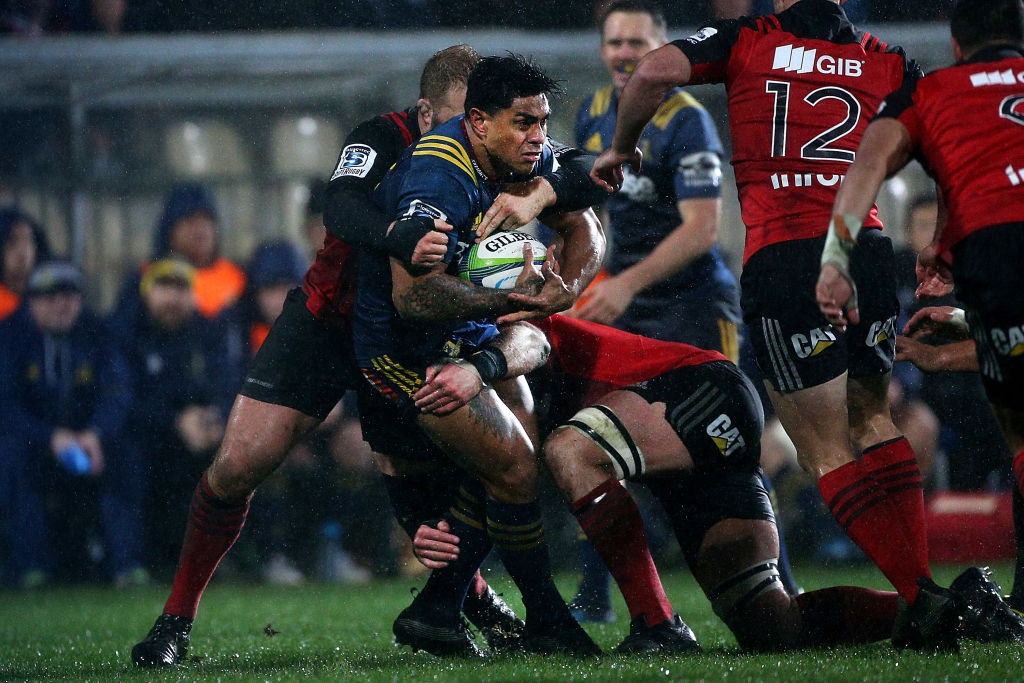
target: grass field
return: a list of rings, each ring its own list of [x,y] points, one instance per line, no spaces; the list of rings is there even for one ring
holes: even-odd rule
[[[701,655],[682,657],[626,658],[614,655],[583,661],[559,657],[498,657],[478,662],[448,662],[394,647],[390,630],[393,618],[409,601],[410,580],[383,581],[360,587],[310,585],[302,588],[274,588],[257,585],[214,583],[207,592],[193,634],[190,661],[173,672],[135,671],[129,663],[129,649],[151,626],[166,595],[166,587],[138,589],[66,588],[26,593],[0,592],[0,680],[120,681],[141,679],[245,681],[339,680],[382,681],[448,681],[703,680],[928,681],[951,680],[1018,681],[1024,679],[1024,646],[964,644],[960,655],[925,656],[893,650],[886,642],[862,647],[767,655],[738,654],[734,641],[686,573],[665,575],[666,588],[676,607],[699,636],[705,651]],[[884,588],[886,583],[873,568],[831,570],[797,567],[798,578],[807,589],[842,583]],[[618,601],[616,624],[587,627],[599,645],[610,651],[624,636],[628,627],[624,605]],[[959,568],[938,568],[936,580],[949,583]],[[1012,578],[1008,566],[997,567],[995,578],[1007,584]],[[500,577],[492,582],[509,597],[516,590]],[[571,576],[559,583],[565,596],[574,588]],[[278,633],[271,637],[264,632],[269,623]]]

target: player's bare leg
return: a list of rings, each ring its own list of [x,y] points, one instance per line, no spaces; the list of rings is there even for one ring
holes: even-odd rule
[[[486,536],[456,515],[446,515],[446,520],[460,537],[469,538],[474,546],[492,542],[521,593],[527,610],[526,647],[538,651],[561,651],[583,654],[598,653],[599,649],[573,619],[552,580],[547,547],[537,497],[537,466],[534,447],[530,435],[493,389],[487,387],[465,405],[445,416],[422,414],[417,418],[418,424],[429,437],[457,463],[482,482],[485,495],[477,496],[471,491],[465,490],[467,501],[479,497],[485,500]]]
[[[619,482],[619,478],[692,469],[693,462],[683,443],[666,420],[664,403],[649,403],[638,394],[628,391],[616,391],[601,397],[600,404],[580,412],[565,426],[559,428],[545,441],[544,456],[548,468],[595,549],[609,569],[625,599],[631,615],[631,634],[618,648],[624,652],[682,652],[698,650],[699,646],[692,632],[673,611],[662,585],[648,547],[642,519],[632,496]],[[616,451],[612,455],[601,443]]]
[[[252,493],[259,484],[279,466],[294,445],[319,424],[319,420],[290,408],[264,402],[240,395],[236,399],[228,420],[224,438],[212,464],[203,475],[193,496],[178,566],[170,595],[159,618],[147,637],[133,648],[132,659],[138,666],[171,666],[180,662],[187,653],[190,631],[202,594],[220,561],[237,539],[246,518]]]
[[[846,373],[820,385],[784,394],[766,385],[779,419],[793,441],[801,467],[816,479],[824,501],[841,527],[890,580],[910,608],[893,641],[899,647],[955,649],[962,603],[952,594],[931,582],[924,528],[920,474],[910,446],[891,425],[891,419],[884,419],[878,394],[888,378],[848,382]],[[874,442],[858,461],[851,448],[851,417],[857,418],[856,436],[859,444],[889,437],[889,441]],[[928,594],[925,600],[914,606],[922,589]],[[936,627],[922,631],[924,621],[933,621]],[[932,612],[940,613],[933,619],[927,614]]]

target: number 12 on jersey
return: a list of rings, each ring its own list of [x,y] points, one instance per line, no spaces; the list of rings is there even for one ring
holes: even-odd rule
[[[856,129],[863,109],[855,96],[848,91],[838,86],[826,86],[814,90],[802,99],[813,108],[824,101],[831,99],[840,101],[846,105],[846,115],[839,123],[824,131],[800,147],[800,158],[808,160],[841,161],[852,163],[856,157],[854,152],[829,146]],[[774,96],[773,134],[771,157],[785,157],[787,152],[788,123],[790,104],[791,83],[783,81],[766,81],[766,92]]]

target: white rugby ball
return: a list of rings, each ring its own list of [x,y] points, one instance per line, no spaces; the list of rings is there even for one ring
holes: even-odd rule
[[[533,251],[533,262],[539,270],[546,259],[546,248],[544,244],[528,233],[517,231],[493,233],[466,251],[460,261],[459,276],[463,279],[477,285],[497,289],[512,289],[523,268],[523,245],[529,242]]]

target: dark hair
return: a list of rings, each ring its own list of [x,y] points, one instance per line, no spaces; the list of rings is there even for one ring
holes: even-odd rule
[[[951,20],[951,32],[965,54],[969,54],[986,44],[1008,43],[1020,46],[1024,43],[1024,5],[1021,0],[960,0],[953,10]]]
[[[473,107],[492,115],[498,111],[510,107],[514,99],[521,97],[530,97],[542,94],[552,94],[562,92],[559,83],[544,73],[523,56],[508,52],[507,56],[491,56],[483,58],[469,75],[465,107],[467,114]]]
[[[603,35],[604,27],[608,17],[611,13],[616,12],[646,14],[650,16],[655,27],[663,34],[667,31],[667,23],[662,9],[657,5],[646,0],[614,0],[600,9],[598,16],[598,26]]]
[[[459,44],[444,49],[434,53],[426,63],[421,74],[420,85],[420,97],[431,101],[440,100],[453,86],[465,84],[470,73],[480,60],[480,56],[474,48],[465,44]]]

